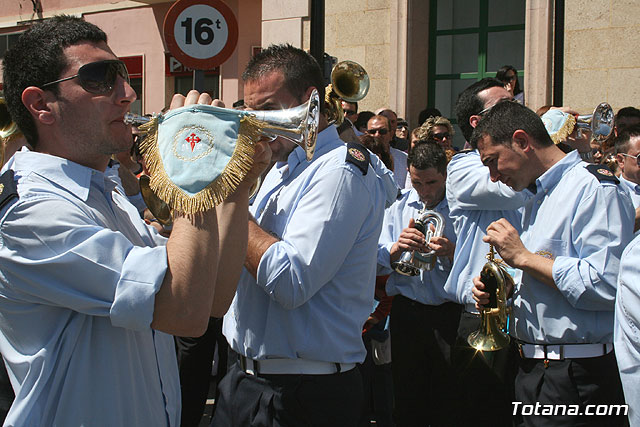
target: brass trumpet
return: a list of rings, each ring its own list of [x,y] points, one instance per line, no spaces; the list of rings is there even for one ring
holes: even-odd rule
[[[341,100],[352,102],[357,102],[361,100],[367,95],[370,85],[370,81],[366,70],[359,64],[355,62],[346,60],[342,61],[335,65],[331,73],[331,84],[328,85],[325,92],[325,102],[328,121],[338,126],[343,123],[344,117]]]
[[[503,265],[495,261],[495,253],[493,245],[490,245],[490,251],[487,255],[488,262],[484,266],[481,272],[481,280],[485,286],[485,291],[490,294],[489,304],[484,307],[481,312],[481,324],[479,329],[473,332],[468,336],[467,341],[471,347],[479,351],[496,351],[509,346],[509,336],[505,331],[507,318],[506,303],[506,291],[509,286],[513,287],[513,279],[506,270]]]
[[[416,251],[405,251],[397,262],[392,263],[392,268],[398,273],[407,276],[418,276],[422,270],[430,271],[434,268],[437,257],[434,250],[423,253]],[[418,216],[415,220],[415,228],[425,235],[425,239],[427,244],[432,237],[437,237],[442,236],[445,222],[444,216],[438,212],[424,208],[418,212]],[[430,225],[434,225],[435,231],[431,229]]]

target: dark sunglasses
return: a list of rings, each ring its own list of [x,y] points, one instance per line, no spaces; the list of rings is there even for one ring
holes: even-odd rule
[[[357,112],[352,110],[343,110],[345,115],[353,115],[357,114]]]
[[[80,86],[86,91],[93,94],[102,95],[108,94],[113,90],[118,76],[120,76],[128,83],[130,83],[129,75],[126,66],[122,61],[116,60],[104,60],[86,64],[79,68],[78,73],[75,75],[50,82],[39,87],[43,89],[48,86],[78,77]]]
[[[386,135],[388,132],[388,130],[384,128],[380,128],[382,129],[367,129],[366,133],[370,135],[374,135],[377,133],[379,133],[381,135]]]
[[[441,141],[446,138],[450,138],[450,133],[448,132],[442,132],[440,133],[435,133],[432,135],[434,139]]]

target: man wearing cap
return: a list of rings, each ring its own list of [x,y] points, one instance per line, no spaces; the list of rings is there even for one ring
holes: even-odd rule
[[[617,178],[605,167],[583,163],[576,151],[566,154],[554,144],[540,118],[532,111],[518,103],[503,101],[495,105],[477,125],[470,144],[478,148],[482,162],[488,168],[492,180],[503,182],[515,190],[532,193],[523,212],[521,233],[507,220],[503,218],[489,225],[484,241],[493,245],[507,265],[519,270],[513,295],[513,323],[509,332],[517,344],[520,354],[515,385],[514,415],[523,417],[518,421],[526,425],[624,425],[626,417],[593,417],[594,405],[621,405],[624,401],[613,348],[613,317],[620,257],[632,234],[634,213],[629,196],[619,187]],[[479,307],[489,302],[481,279],[475,277],[473,293]],[[530,413],[528,405],[543,405],[547,410]],[[560,411],[554,409],[559,403],[575,409]]]

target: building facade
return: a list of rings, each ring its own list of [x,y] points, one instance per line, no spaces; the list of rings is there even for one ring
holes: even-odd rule
[[[640,37],[640,1],[629,0],[325,0],[324,48],[326,53],[340,60],[353,60],[364,66],[371,80],[370,94],[360,103],[360,110],[374,110],[380,107],[391,107],[415,127],[420,110],[435,106],[447,117],[453,118],[452,108],[459,92],[478,78],[493,76],[500,66],[508,64],[516,68],[525,93],[526,104],[534,110],[544,105],[567,105],[587,114],[600,102],[609,102],[615,110],[627,106],[637,106],[640,75],[640,56],[635,48]],[[169,54],[163,39],[163,18],[174,1],[150,0],[57,0],[4,0],[0,13],[0,56],[22,30],[35,21],[62,13],[79,15],[105,29],[113,51],[127,63],[139,98],[133,109],[139,113],[158,112],[168,105],[174,92],[185,93],[191,87],[192,73]],[[235,14],[239,24],[239,39],[233,55],[222,65],[205,73],[205,88],[228,105],[243,97],[239,76],[253,53],[262,46],[283,42],[309,49],[312,0],[225,0]]]

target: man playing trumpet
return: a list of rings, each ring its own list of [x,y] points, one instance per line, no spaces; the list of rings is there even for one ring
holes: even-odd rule
[[[520,270],[513,295],[513,324],[509,330],[519,349],[519,369],[515,382],[515,405],[543,405],[547,410],[519,418],[522,425],[622,425],[624,418],[606,419],[585,415],[585,405],[602,404],[616,405],[624,402],[612,343],[616,282],[621,253],[633,234],[634,212],[629,197],[618,185],[618,181],[607,168],[582,162],[576,151],[566,154],[554,145],[541,120],[534,112],[517,103],[504,100],[495,105],[477,125],[470,143],[479,150],[482,162],[489,170],[493,181],[501,181],[516,190],[533,193],[524,208],[521,234],[504,218],[489,224],[484,241],[493,245],[507,264]],[[482,281],[475,277],[473,293],[479,307],[489,302]],[[514,415],[522,415],[515,406]],[[564,410],[553,405],[565,405]]]

